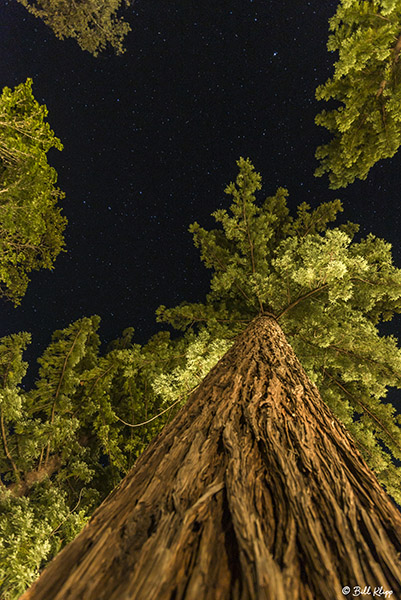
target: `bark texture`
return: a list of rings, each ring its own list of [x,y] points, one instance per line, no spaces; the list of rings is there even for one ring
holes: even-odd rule
[[[382,586],[397,598],[401,590],[401,516],[370,470],[343,426],[336,420],[306,375],[275,319],[264,315],[252,323],[191,396],[187,404],[141,456],[130,473],[97,510],[81,534],[56,557],[20,600],[337,600],[343,597],[343,586]]]

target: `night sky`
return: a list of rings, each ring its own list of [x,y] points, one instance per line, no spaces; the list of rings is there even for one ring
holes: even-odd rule
[[[177,1],[139,0],[123,14],[133,28],[126,40],[127,51],[122,57],[107,52],[96,58],[81,50],[73,40],[58,41],[49,29],[14,0],[0,0],[0,85],[12,87],[32,76],[36,100],[47,105],[51,126],[64,145],[64,151],[52,150],[48,158],[59,174],[58,186],[67,194],[61,205],[69,223],[66,233],[67,252],[57,258],[54,271],[35,272],[20,308],[3,301],[0,306],[0,336],[23,330],[32,332],[33,342],[27,358],[36,358],[49,343],[52,332],[83,316],[101,315],[100,335],[104,344],[119,336],[124,328],[134,326],[136,342],[143,343],[161,328],[153,316],[160,303],[171,307],[182,301],[202,301],[208,289],[209,276],[187,230],[193,220],[212,228],[211,212],[230,203],[223,189],[237,174],[236,159],[248,156],[264,179],[261,198],[274,194],[279,185],[289,188],[291,209],[305,200],[313,206],[339,197],[344,203],[344,219],[362,223],[362,233],[371,232],[393,243],[396,264],[401,266],[399,204],[401,184],[400,155],[375,166],[367,180],[337,191],[328,190],[328,178],[314,179],[316,147],[328,140],[327,132],[314,124],[314,116],[326,106],[314,100],[314,89],[331,75],[335,55],[327,52],[328,18],[335,13],[337,1],[314,0],[298,3],[288,0]],[[397,334],[396,321],[389,329]]]

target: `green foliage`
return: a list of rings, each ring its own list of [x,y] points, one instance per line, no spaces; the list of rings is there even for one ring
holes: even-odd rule
[[[64,246],[63,232],[66,225],[66,219],[60,215],[60,210],[57,206],[58,199],[64,197],[63,193],[56,187],[57,173],[47,162],[47,154],[52,147],[62,150],[62,146],[46,121],[47,109],[36,101],[32,92],[32,80],[28,79],[26,83],[16,86],[14,90],[5,87],[0,97],[0,295],[18,304],[25,293],[29,281],[28,273],[42,268],[51,269],[55,259]]]
[[[1,598],[5,600],[13,600],[19,597],[24,591],[39,575],[41,566],[55,556],[60,549],[62,544],[68,543],[79,533],[86,521],[83,511],[72,513],[68,510],[64,494],[54,486],[41,485],[35,487],[29,497],[16,497],[9,491],[0,494],[0,582]]]
[[[185,351],[185,363],[170,371],[164,371],[155,377],[152,383],[153,390],[162,398],[163,402],[162,406],[185,400],[189,395],[202,381],[208,373],[222,357],[232,344],[229,340],[214,338],[208,330],[204,329],[196,336],[192,333],[191,337],[193,341],[189,341]]]
[[[59,39],[75,38],[82,50],[87,51],[96,56],[110,45],[118,55],[124,52],[123,42],[126,35],[132,28],[121,18],[117,16],[118,11],[122,4],[129,5],[131,0],[82,0],[78,1],[68,0],[17,0],[26,7],[29,12],[43,20],[53,31]]]
[[[401,78],[400,74],[401,30],[401,3],[397,0],[360,1],[356,0],[341,0],[336,13],[329,21],[331,34],[328,43],[328,51],[339,53],[333,77],[316,89],[317,100],[335,100],[341,104],[334,110],[323,110],[316,118],[316,123],[328,129],[332,136],[331,141],[317,149],[316,156],[321,162],[314,175],[321,176],[327,172],[333,189],[346,186],[357,178],[364,180],[375,163],[384,158],[391,157],[397,152],[401,142]]]
[[[390,244],[370,234],[360,241],[353,240],[359,228],[351,222],[334,228],[330,224],[342,209],[340,201],[327,202],[313,210],[305,203],[300,205],[295,217],[290,216],[286,203],[287,191],[281,188],[261,205],[256,202],[255,194],[260,188],[260,179],[249,160],[240,159],[238,179],[225,189],[233,199],[230,210],[217,210],[213,216],[221,228],[207,231],[195,223],[190,228],[204,264],[212,269],[211,288],[205,304],[184,304],[172,309],[159,307],[158,318],[182,329],[202,323],[220,340],[230,340],[258,314],[269,313],[277,318],[301,362],[332,410],[349,430],[365,458],[389,493],[401,504],[401,473],[391,458],[401,460],[401,420],[391,405],[385,402],[388,387],[401,388],[401,352],[394,337],[380,336],[379,325],[401,311],[401,271],[393,265]]]
[[[33,389],[26,391],[20,386],[27,367],[21,357],[31,337],[24,332],[0,339],[0,405],[1,427],[0,462],[0,596],[8,600],[16,599],[60,549],[78,533],[96,507],[119,482],[154,437],[184,402],[189,391],[221,356],[226,346],[204,332],[199,338],[192,332],[173,342],[166,331],[156,335],[143,347],[132,342],[133,329],[129,328],[101,355],[98,335],[99,317],[82,318],[52,335],[52,341],[39,360],[39,375]]]
[[[38,576],[40,567],[57,553],[62,545],[75,537],[85,522],[87,509],[98,495],[85,490],[84,510],[79,509],[83,488],[78,486],[81,480],[87,481],[90,472],[86,464],[79,469],[79,461],[85,452],[75,439],[78,421],[67,416],[69,406],[68,397],[74,388],[74,372],[84,352],[84,344],[89,335],[92,322],[89,318],[69,327],[64,333],[56,332],[52,346],[46,351],[42,360],[41,376],[37,388],[30,393],[25,393],[20,384],[26,370],[26,365],[22,360],[22,353],[31,337],[25,333],[5,337],[0,340],[0,389],[1,443],[0,460],[1,477],[0,500],[0,583],[1,598],[14,599]],[[79,497],[77,504],[73,484]],[[69,477],[74,479],[66,485]]]

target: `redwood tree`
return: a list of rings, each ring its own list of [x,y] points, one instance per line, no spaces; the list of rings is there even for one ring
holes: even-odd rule
[[[145,452],[121,485],[98,510],[85,530],[48,568],[25,598],[174,598],[320,598],[341,597],[342,586],[368,585],[395,592],[400,578],[400,516],[381,486],[397,501],[401,498],[400,471],[395,460],[401,459],[400,417],[385,399],[388,386],[401,387],[401,352],[394,337],[380,336],[379,324],[401,310],[401,271],[392,264],[390,245],[372,235],[355,241],[356,225],[329,226],[341,209],[340,201],[325,203],[314,210],[302,203],[295,218],[288,214],[285,189],[258,205],[255,196],[261,181],[249,160],[240,159],[238,178],[225,190],[234,198],[229,210],[218,210],[213,215],[222,228],[208,231],[195,224],[190,227],[205,264],[213,269],[211,291],[205,304],[184,304],[171,310],[161,306],[158,317],[186,330],[190,344],[181,347],[188,361],[167,372],[153,370],[140,376],[158,393],[172,400],[195,385],[199,386],[175,419]],[[129,397],[127,385],[120,388],[126,400],[116,406],[102,385],[93,398],[100,377],[111,370],[104,364],[93,367],[74,376],[80,385],[70,391],[70,402],[82,408],[73,414],[100,414],[93,424],[116,466],[125,454],[115,427],[139,427],[143,420],[133,420],[141,394]],[[210,360],[200,352],[205,343],[228,352],[208,375],[203,366]],[[138,348],[127,353],[127,373],[136,380],[139,366],[149,361]],[[203,382],[195,381],[198,370],[206,377]],[[90,380],[88,396],[79,393]],[[50,442],[49,461],[56,448]],[[301,361],[296,360],[286,337]],[[201,330],[191,339],[192,328]]]
[[[401,592],[401,516],[360,455],[351,437],[325,404],[298,361],[275,318],[265,314],[252,322],[208,375],[175,418],[151,444],[119,487],[104,501],[80,535],[61,552],[20,600],[85,600],[244,599],[308,599],[321,598],[337,600],[345,586],[382,586],[385,591]]]

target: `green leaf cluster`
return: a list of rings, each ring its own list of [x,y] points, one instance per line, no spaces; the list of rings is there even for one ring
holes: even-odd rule
[[[70,512],[68,508],[64,494],[54,486],[44,485],[33,488],[29,497],[15,497],[11,492],[7,491],[0,494],[0,582],[1,598],[5,600],[13,600],[19,597],[32,582],[39,576],[40,566],[46,563],[49,559],[57,554],[63,544],[73,539],[83,527],[87,520],[83,511]]]
[[[55,259],[64,247],[63,231],[66,225],[66,219],[61,214],[56,202],[65,196],[56,186],[57,172],[47,163],[47,154],[52,147],[62,150],[61,142],[54,134],[46,120],[47,108],[36,101],[32,92],[32,80],[28,79],[25,83],[17,86],[12,90],[5,86],[0,97],[0,295],[17,305],[25,293],[29,280],[28,274],[32,271],[44,268],[51,269]]]
[[[207,329],[201,329],[197,336],[192,331],[190,336],[186,336],[185,363],[179,365],[172,370],[167,371],[163,371],[156,376],[152,382],[152,387],[155,393],[161,397],[164,405],[170,406],[186,399],[200,384],[209,372],[228,350],[232,344],[230,340],[215,338]]]
[[[18,0],[29,12],[43,20],[53,31],[59,39],[74,38],[82,49],[89,52],[96,57],[102,51],[109,46],[118,54],[122,54],[125,50],[123,44],[125,36],[131,29],[128,23],[121,18],[117,14],[122,4],[129,5],[131,0]]]
[[[331,188],[335,189],[346,186],[357,178],[364,180],[375,163],[396,153],[401,143],[401,64],[400,60],[401,44],[401,4],[399,0],[341,0],[335,15],[329,20],[330,32],[328,47],[329,52],[338,52],[338,59],[334,67],[334,75],[316,90],[317,100],[334,101],[339,104],[336,109],[322,111],[316,118],[316,123],[326,128],[331,133],[331,141],[317,148],[316,157],[321,162],[314,175],[321,176],[328,172]]]

